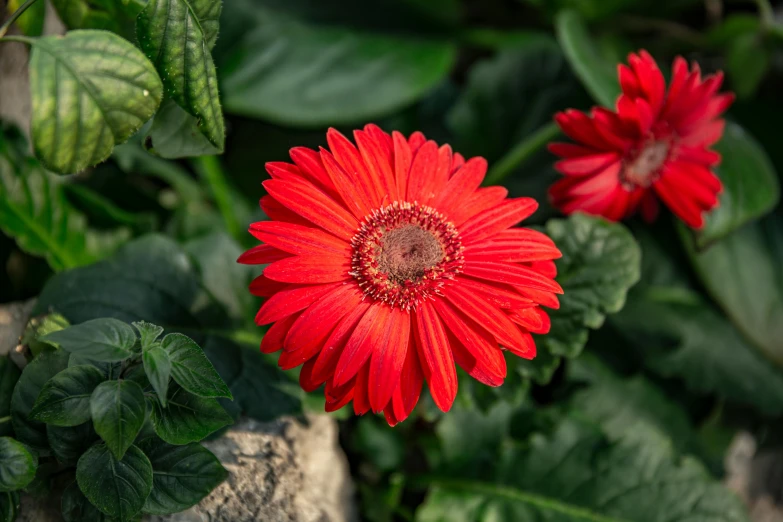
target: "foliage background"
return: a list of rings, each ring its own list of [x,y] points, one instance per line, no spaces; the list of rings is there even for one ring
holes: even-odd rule
[[[255,242],[243,229],[263,216],[258,208],[265,161],[283,161],[292,146],[325,146],[325,129],[332,125],[347,134],[369,121],[407,133],[418,130],[468,156],[483,155],[490,163],[490,177],[514,196],[533,196],[543,204],[533,221],[542,226],[557,213],[546,204],[545,190],[556,177],[544,144],[558,135],[551,118],[559,110],[612,103],[618,89],[614,69],[632,50],[649,49],[666,73],[675,54],[700,62],[704,71],[726,70],[727,87],[738,94],[721,148],[725,158],[719,172],[726,188],[721,207],[696,236],[665,214],[652,227],[633,220],[626,226],[608,226],[583,217],[547,223],[547,231],[568,248],[559,273],[589,305],[565,305],[536,363],[515,365],[505,387],[492,391],[462,379],[454,411],[442,416],[426,396],[412,418],[391,431],[380,418],[337,414],[361,496],[363,518],[373,521],[572,520],[681,520],[701,514],[707,520],[744,520],[740,505],[719,488],[723,455],[734,433],[749,429],[766,448],[780,446],[783,408],[783,223],[778,204],[783,159],[779,123],[783,117],[783,5],[757,0],[336,0],[231,0],[204,30],[212,51],[225,120],[223,148],[217,116],[206,130],[182,112],[160,68],[166,97],[155,119],[113,151],[110,160],[71,176],[52,175],[31,157],[23,136],[6,124],[0,144],[0,302],[39,297],[35,313],[56,309],[74,323],[105,316],[153,322],[197,338],[237,398],[225,407],[263,420],[323,407],[322,398],[300,393],[294,378],[253,349],[264,333],[251,322],[259,303],[245,289],[258,270],[234,264],[238,254]],[[145,2],[52,0],[69,29],[106,28],[145,48],[142,17],[133,24]],[[28,34],[40,33],[41,1],[18,24]],[[197,110],[214,110],[218,99],[210,91]],[[36,147],[44,164],[56,171],[57,161]],[[615,243],[614,251],[591,236],[603,233]]]

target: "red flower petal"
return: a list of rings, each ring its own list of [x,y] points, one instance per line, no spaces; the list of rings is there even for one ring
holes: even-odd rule
[[[415,335],[416,345],[430,391],[435,403],[442,411],[446,412],[450,410],[457,393],[457,377],[453,357],[444,327],[431,302],[425,300],[419,307],[415,316]]]
[[[347,242],[319,229],[307,227],[291,223],[264,221],[251,224],[249,232],[255,237],[261,241],[289,253],[299,255],[321,255],[332,256],[336,254],[343,255],[348,259],[351,255],[349,246]]]
[[[294,313],[302,310],[308,307],[328,292],[334,290],[340,283],[327,285],[305,286],[304,287],[288,285],[292,287],[280,291],[271,297],[262,305],[257,314],[255,319],[256,325],[262,325],[277,321]]]
[[[463,274],[473,277],[519,286],[561,294],[563,293],[562,289],[557,282],[540,274],[532,269],[519,265],[510,263],[494,262],[479,260],[474,260],[466,264]]]
[[[538,207],[538,203],[533,198],[516,198],[504,202],[473,217],[464,223],[462,237],[464,244],[474,243],[512,226],[532,215]]]
[[[396,387],[398,386],[408,348],[408,343],[410,336],[410,313],[396,308],[391,310],[388,320],[386,336],[382,344],[375,349],[371,359],[369,381],[369,396],[373,412],[378,413],[388,404]]]
[[[314,284],[336,282],[350,279],[350,259],[345,257],[310,256],[306,257],[298,256],[284,259],[271,264],[264,271],[264,275],[273,280],[284,282],[306,284]]]
[[[270,245],[258,245],[241,254],[237,260],[238,263],[245,264],[266,264],[289,258],[291,257],[291,254],[282,251]]]
[[[344,383],[356,375],[359,370],[368,360],[374,351],[378,350],[382,344],[387,331],[391,308],[386,303],[379,301],[374,301],[370,307],[355,327],[342,352],[335,371],[335,383],[339,385]]]

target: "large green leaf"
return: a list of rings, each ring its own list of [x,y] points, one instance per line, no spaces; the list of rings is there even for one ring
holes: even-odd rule
[[[62,512],[65,522],[116,522],[118,519],[109,517],[101,512],[94,506],[90,502],[79,489],[78,484],[74,482],[66,488],[62,495]]]
[[[582,214],[575,214],[566,219],[550,220],[546,226],[546,233],[553,239],[564,256],[556,262],[558,270],[557,280],[564,289],[558,310],[549,310],[552,326],[549,334],[535,337],[540,352],[532,362],[524,361],[521,370],[541,383],[548,382],[559,363],[560,357],[573,358],[580,354],[588,338],[588,329],[601,327],[607,314],[615,313],[622,309],[628,289],[639,280],[641,256],[639,248],[632,235],[624,226]]]
[[[161,343],[162,348],[168,355],[171,365],[171,375],[178,384],[187,391],[200,397],[225,398],[232,398],[231,392],[207,358],[202,349],[191,339],[183,334],[168,334]]]
[[[40,295],[33,313],[40,313],[51,308],[56,309],[74,323],[110,316],[129,322],[143,320],[162,326],[169,332],[181,332],[189,336],[202,348],[230,389],[239,408],[254,417],[269,420],[277,416],[301,411],[301,389],[257,351],[257,345],[250,349],[231,340],[233,323],[219,304],[206,295],[190,257],[174,242],[160,236],[149,236],[130,243],[120,251],[114,259],[58,275],[48,282]],[[213,270],[231,270],[235,260],[230,265],[216,266]]]
[[[61,351],[40,354],[29,364],[25,367],[14,389],[11,402],[12,423],[16,438],[27,445],[37,450],[47,451],[48,445],[45,425],[40,422],[31,420],[29,416],[42,388],[49,380],[67,367],[68,361],[68,353]]]
[[[7,356],[0,356],[0,436],[11,435],[11,401],[14,388],[21,374],[19,369]]]
[[[5,493],[21,489],[27,486],[35,477],[38,460],[35,452],[32,452],[21,443],[9,437],[0,437],[0,493]]]
[[[620,92],[620,85],[615,71],[612,64],[602,58],[590,35],[583,19],[577,11],[570,9],[562,10],[557,16],[555,24],[557,38],[563,51],[575,73],[581,80],[585,87],[599,104],[612,109]]]
[[[160,403],[151,401],[152,411],[151,417],[157,435],[166,442],[176,445],[182,445],[200,441],[212,433],[231,424],[233,420],[223,408],[217,400],[199,397],[189,393],[178,386],[172,385],[170,389],[166,408],[162,407]]]
[[[95,389],[90,400],[90,409],[95,430],[104,441],[111,452],[118,460],[122,459],[140,431],[145,421],[146,413],[146,403],[143,390],[137,383],[129,380],[105,381]]]
[[[163,407],[166,407],[168,390],[172,366],[168,353],[157,345],[149,349],[144,351],[142,355],[143,364],[146,375],[156,394]]]
[[[136,341],[136,334],[131,326],[114,318],[103,318],[89,321],[47,334],[43,338],[46,342],[50,342],[71,353],[93,360],[103,362],[118,362],[126,359],[133,355],[133,348]]]
[[[723,191],[720,196],[718,207],[706,215],[704,228],[695,234],[697,246],[703,248],[733,232],[749,222],[758,218],[770,211],[778,203],[780,190],[777,174],[768,156],[760,144],[739,125],[729,123],[726,127],[723,137],[716,148],[722,155],[722,162],[716,170],[723,184]]]
[[[216,70],[210,51],[217,37],[219,19],[222,0],[149,0],[137,21],[137,35],[142,49],[154,63],[166,88],[167,93],[179,106],[196,119],[198,128],[214,147],[222,151],[225,139],[225,127],[219,97]]]
[[[65,197],[63,180],[46,172],[35,160],[27,156],[27,144],[17,129],[0,127],[0,229],[15,239],[22,250],[31,254],[44,257],[55,271],[88,264],[108,255],[130,236],[129,230],[122,228],[111,231],[97,231],[88,227],[85,216],[74,208]]]
[[[132,35],[133,21],[144,6],[143,0],[52,0],[52,4],[60,18],[69,29],[105,29],[128,37]]]
[[[212,145],[199,129],[197,120],[178,105],[173,100],[165,100],[155,117],[144,142],[144,147],[151,153],[163,158],[172,159],[187,157],[194,157],[219,154],[221,150]]]
[[[283,8],[271,0],[253,3],[253,8],[247,14],[252,29],[242,35],[230,49],[220,72],[226,110],[238,114],[262,118],[285,125],[314,126],[343,123],[359,123],[388,114],[414,101],[446,77],[456,58],[455,46],[448,42],[354,30],[338,25],[317,25],[283,12]]]
[[[32,105],[31,133],[36,155],[48,169],[60,173],[75,173],[109,158],[114,146],[128,140],[156,111],[162,100],[163,87],[153,66],[139,50],[126,40],[108,31],[79,30],[69,32],[64,36],[50,36],[29,40],[33,48],[30,60],[30,74]]]
[[[90,396],[99,384],[106,380],[103,372],[92,366],[84,365],[66,368],[50,379],[43,387],[30,413],[30,418],[39,421],[58,426],[76,426],[90,420]]]
[[[152,438],[143,442],[140,447],[150,459],[153,470],[153,488],[143,508],[145,513],[164,515],[183,511],[198,503],[227,477],[228,473],[217,458],[208,450],[199,444],[193,443],[183,446],[174,446]]]
[[[102,512],[123,522],[130,520],[141,510],[152,487],[152,467],[149,460],[137,446],[130,447],[122,460],[117,460],[106,445],[98,444],[89,449],[79,460],[76,471],[76,477],[79,487],[90,502]]]
[[[615,442],[609,441],[595,428],[571,419],[564,419],[550,436],[536,434],[525,444],[507,442],[495,467],[493,480],[462,480],[453,476],[432,482],[434,487],[416,514],[416,522],[473,522],[477,520],[492,520],[496,522],[535,522],[543,520],[574,522],[682,522],[700,520],[715,522],[749,522],[741,501],[723,487],[694,458],[676,458],[668,441],[644,432],[642,426],[631,427],[623,439]]]
[[[51,449],[58,462],[67,466],[74,466],[83,453],[92,446],[98,438],[91,421],[86,423],[72,427],[61,427],[50,425],[46,425],[47,438]]]
[[[783,345],[780,341],[783,331],[783,212],[778,211],[762,220],[740,229],[703,252],[697,252],[685,229],[681,229],[682,236],[697,273],[709,292],[740,331],[769,359],[783,368]]]

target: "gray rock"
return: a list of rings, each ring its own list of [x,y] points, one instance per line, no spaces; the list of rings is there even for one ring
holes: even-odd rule
[[[21,352],[17,348],[19,345],[20,339],[24,331],[34,304],[36,300],[30,300],[25,302],[17,302],[0,305],[0,356],[9,356],[18,366],[22,367],[26,362]]]

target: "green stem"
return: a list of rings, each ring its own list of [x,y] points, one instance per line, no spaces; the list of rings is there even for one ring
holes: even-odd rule
[[[559,127],[553,122],[542,127],[519,143],[497,162],[489,171],[484,183],[487,184],[495,184],[499,183],[507,177],[511,172],[535,153],[560,133]]]
[[[196,169],[209,186],[217,206],[222,216],[223,220],[230,235],[241,242],[243,239],[242,229],[234,211],[231,199],[231,191],[220,163],[219,159],[215,156],[203,156],[193,161]]]
[[[34,3],[38,0],[27,0],[23,5],[19,7],[1,27],[0,25],[0,38],[4,37],[7,32],[12,24]]]
[[[769,1],[770,0],[754,0],[758,8],[763,27],[769,28],[775,25],[775,18],[774,11]]]

